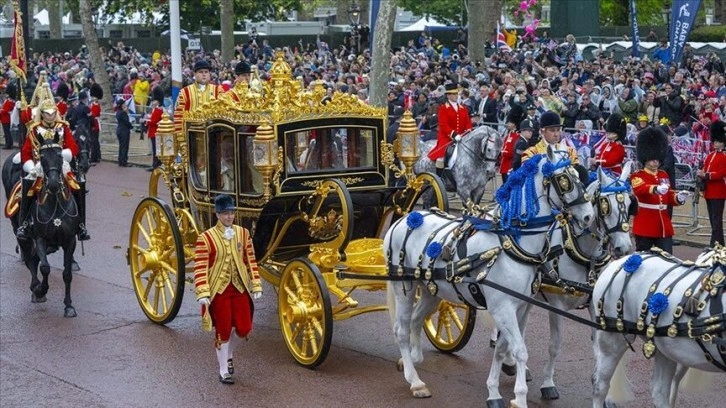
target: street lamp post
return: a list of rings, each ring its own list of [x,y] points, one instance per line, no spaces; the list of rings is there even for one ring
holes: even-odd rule
[[[354,1],[351,5],[348,11],[351,24],[351,47],[355,48],[354,52],[358,53],[360,48],[360,26],[361,10],[359,5]]]

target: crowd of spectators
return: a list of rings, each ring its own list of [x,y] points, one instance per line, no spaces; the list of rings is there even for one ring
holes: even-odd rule
[[[469,109],[475,125],[485,124],[503,125],[515,105],[520,105],[522,113],[534,106],[537,116],[550,109],[561,116],[566,129],[601,129],[608,116],[616,112],[623,114],[635,128],[645,124],[662,124],[665,117],[672,129],[682,126],[691,134],[701,135],[714,119],[726,120],[726,83],[723,63],[717,55],[696,56],[688,45],[679,64],[671,63],[659,47],[650,57],[617,60],[604,52],[596,52],[595,58],[585,59],[579,54],[573,37],[569,36],[559,44],[546,34],[540,41],[522,42],[510,52],[501,52],[486,44],[488,57],[482,61],[471,61],[465,32],[461,29],[452,44],[446,44],[424,32],[391,50],[388,102],[389,114],[393,116],[397,106],[410,109],[423,130],[435,129],[437,108],[444,97],[444,84],[453,82],[460,86],[460,102]],[[323,82],[330,93],[338,91],[356,95],[363,101],[368,101],[371,54],[368,48],[359,53],[345,45],[332,48],[323,41],[312,44],[296,43],[281,48],[296,77],[301,77],[306,85],[318,80]],[[119,42],[103,48],[105,69],[110,76],[112,97],[133,98],[136,113],[144,111],[149,104],[151,91],[159,86],[167,97],[171,95],[171,55],[159,51],[143,53]],[[27,97],[32,94],[40,71],[45,69],[54,91],[60,82],[69,83],[73,95],[94,83],[94,72],[90,66],[87,49],[84,45],[78,52],[31,52],[28,58],[28,81],[25,91]],[[218,49],[210,52],[186,51],[183,57],[183,86],[193,82],[191,68],[197,59],[205,58],[212,67],[212,81],[227,88],[234,82],[234,67],[241,58],[250,63],[264,81],[276,50],[264,39],[258,38],[236,45],[236,58],[224,62]],[[3,75],[0,87],[15,76],[5,58],[0,66]],[[482,100],[493,101],[481,105]]]

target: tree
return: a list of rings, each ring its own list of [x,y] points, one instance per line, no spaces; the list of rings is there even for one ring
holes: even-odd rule
[[[600,23],[604,26],[630,26],[630,0],[601,0],[600,5]],[[663,25],[663,18],[661,12],[667,0],[638,0],[636,3],[636,9],[639,25]]]
[[[470,6],[475,3],[482,3],[476,6],[481,9],[489,6],[486,1],[480,0],[431,0],[426,1],[416,0],[400,0],[400,5],[411,12],[415,15],[430,16],[434,17],[439,21],[443,23],[458,25],[462,26],[466,25],[467,17],[465,13],[465,3],[468,1]]]
[[[235,45],[234,36],[234,9],[233,0],[220,0],[221,24],[221,53],[222,59],[226,64],[234,58],[234,49]]]
[[[49,28],[50,34],[50,38],[54,39],[58,39],[62,38],[61,25],[63,16],[61,11],[63,0],[50,2],[46,0],[47,1],[40,2],[39,7],[45,8],[48,13]]]
[[[381,1],[380,7],[376,23],[376,27],[374,34],[372,52],[372,60],[369,101],[370,105],[382,107],[386,105],[387,87],[389,75],[391,55],[390,51],[392,36],[396,18],[397,6],[394,1]]]
[[[113,111],[113,106],[110,95],[112,95],[108,73],[104,68],[104,64],[92,16],[92,0],[79,0],[79,14],[82,26],[83,33],[88,49],[91,67],[93,71],[95,80],[101,87],[104,91],[104,97],[100,102],[103,110],[109,112]]]

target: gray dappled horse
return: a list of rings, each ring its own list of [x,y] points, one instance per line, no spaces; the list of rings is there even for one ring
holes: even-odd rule
[[[537,268],[549,252],[548,232],[556,222],[551,210],[562,210],[569,221],[584,227],[592,222],[594,211],[577,173],[568,160],[549,148],[548,154],[535,156],[527,161],[496,194],[500,206],[493,210],[490,218],[479,220],[464,220],[426,211],[413,212],[393,224],[385,234],[384,240],[389,278],[387,300],[394,333],[401,355],[399,362],[414,397],[422,398],[432,396],[426,384],[420,379],[414,365],[422,361],[421,336],[423,320],[433,311],[442,299],[459,303],[463,301],[470,305],[486,305],[502,335],[495,352],[487,383],[489,394],[487,403],[491,407],[504,407],[499,388],[499,376],[506,352],[510,351],[516,362],[515,398],[510,406],[527,407],[526,363],[529,355],[523,338],[525,302],[487,285],[496,284],[521,294],[530,294]],[[466,241],[457,243],[448,260],[442,256],[451,236],[467,236]],[[482,224],[470,234],[452,235],[455,229],[462,228],[468,222]]]
[[[48,277],[51,269],[46,256],[56,248],[62,248],[64,256],[63,279],[65,284],[64,317],[76,317],[76,311],[72,304],[71,295],[72,268],[73,256],[76,246],[76,234],[80,220],[78,208],[72,191],[65,179],[63,168],[62,148],[57,138],[44,141],[39,150],[42,173],[42,186],[28,209],[30,222],[29,231],[30,240],[18,240],[22,258],[31,273],[31,302],[36,303],[45,302],[48,289]],[[22,175],[9,156],[3,166],[2,179],[7,196]],[[19,213],[15,213],[12,222],[14,230],[17,229]],[[38,279],[38,269],[40,269],[42,281]]]
[[[470,199],[473,204],[479,204],[484,193],[486,185],[496,174],[496,169],[503,142],[501,135],[494,129],[488,126],[481,126],[471,131],[458,142],[458,149],[456,161],[450,170],[456,184],[457,193],[465,205]],[[418,174],[424,172],[436,173],[435,163],[429,159],[427,154],[436,144],[436,140],[425,141],[421,141],[419,148],[421,155],[414,167],[414,172]]]

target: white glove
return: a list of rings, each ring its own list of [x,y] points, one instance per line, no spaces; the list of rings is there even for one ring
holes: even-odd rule
[[[689,196],[689,192],[687,191],[679,191],[677,194],[677,199],[680,204],[684,204]]]
[[[457,134],[454,138],[454,139],[457,143],[460,142],[461,138],[462,138],[461,136]]]
[[[63,157],[66,162],[70,162],[73,158],[71,150],[66,148],[67,149],[63,149],[62,152],[61,151]]]
[[[656,187],[656,193],[660,195],[663,195],[667,193],[669,189],[669,186],[665,184],[661,184]]]
[[[14,108],[19,110],[22,109],[22,105],[20,101],[16,101]]]
[[[201,305],[205,305],[208,306],[210,305],[210,301],[209,297],[204,296],[196,301]]]
[[[261,292],[253,292],[252,296],[253,300],[257,300],[261,298],[263,293],[263,292],[259,291]]]

